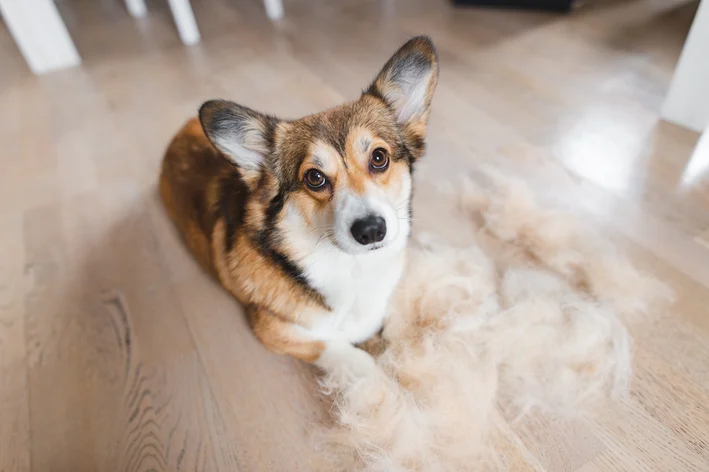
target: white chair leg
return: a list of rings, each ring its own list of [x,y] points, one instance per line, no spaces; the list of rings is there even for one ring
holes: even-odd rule
[[[284,15],[284,10],[282,0],[264,0],[264,5],[268,18],[272,20],[277,20],[281,19]]]
[[[6,23],[11,34],[32,72],[39,75],[57,69],[75,66],[81,63],[80,57],[68,32],[52,0],[0,0],[0,12]]]
[[[697,11],[677,65],[662,111],[662,118],[701,133],[709,124],[709,0],[702,0]]]
[[[187,46],[197,44],[200,40],[200,34],[189,0],[168,0],[181,40]]]
[[[135,18],[142,18],[146,16],[147,12],[146,3],[145,5],[145,0],[125,0],[127,9],[131,16]]]

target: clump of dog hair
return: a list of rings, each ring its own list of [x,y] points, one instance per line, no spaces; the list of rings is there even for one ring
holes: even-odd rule
[[[344,381],[327,375],[320,380],[321,391],[331,399],[333,424],[319,434],[340,470],[373,472],[505,470],[504,460],[497,456],[493,443],[499,407],[520,418],[534,409],[560,416],[579,415],[598,402],[626,394],[631,376],[631,340],[623,320],[650,311],[661,298],[669,298],[669,291],[655,279],[639,271],[611,246],[591,237],[567,216],[539,209],[524,182],[488,172],[485,189],[468,179],[455,193],[459,209],[484,225],[474,241],[466,247],[451,246],[426,233],[418,233],[412,241],[407,272],[391,302],[391,314],[384,333],[389,345],[377,359],[379,371],[363,378]],[[479,240],[485,236],[517,250],[518,259],[502,257]]]

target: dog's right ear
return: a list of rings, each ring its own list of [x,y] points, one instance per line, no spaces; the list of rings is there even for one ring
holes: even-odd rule
[[[260,113],[248,108],[226,100],[212,100],[204,103],[199,110],[199,118],[205,133],[214,146],[239,167],[243,178],[248,186],[253,189],[256,185],[262,172],[266,167],[269,159],[270,147],[278,121],[276,118]]]
[[[405,43],[389,60],[366,92],[381,97],[393,110],[400,125],[406,128],[416,129],[419,134],[424,135],[432,97],[437,84],[439,71],[436,49],[430,38],[426,36],[418,36]]]

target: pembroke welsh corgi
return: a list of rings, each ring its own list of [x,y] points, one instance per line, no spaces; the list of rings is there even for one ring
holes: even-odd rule
[[[363,375],[375,365],[371,355],[357,346],[380,335],[387,315],[387,303],[402,274],[411,226],[412,173],[417,160],[423,156],[429,109],[438,78],[438,59],[431,39],[417,36],[406,43],[390,58],[372,84],[356,100],[319,113],[294,120],[282,120],[229,101],[213,100],[202,104],[198,117],[188,122],[173,139],[164,155],[159,192],[170,217],[193,254],[245,307],[254,334],[268,349],[314,364],[328,372]]]

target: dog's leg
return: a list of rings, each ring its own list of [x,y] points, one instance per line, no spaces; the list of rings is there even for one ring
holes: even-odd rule
[[[387,342],[383,335],[383,330],[381,330],[369,339],[356,345],[359,348],[367,352],[372,356],[377,357],[385,351],[387,346]]]
[[[303,327],[285,321],[264,308],[255,307],[249,310],[250,319],[254,333],[259,340],[270,350],[279,354],[285,354],[315,365],[329,374],[338,376],[344,380],[362,377],[378,371],[373,356],[344,340],[318,340],[311,336]]]
[[[375,374],[379,369],[373,357],[368,353],[363,350],[358,348],[346,341],[338,340],[326,341],[324,350],[314,364],[331,375],[337,378],[339,383],[353,380]]]

